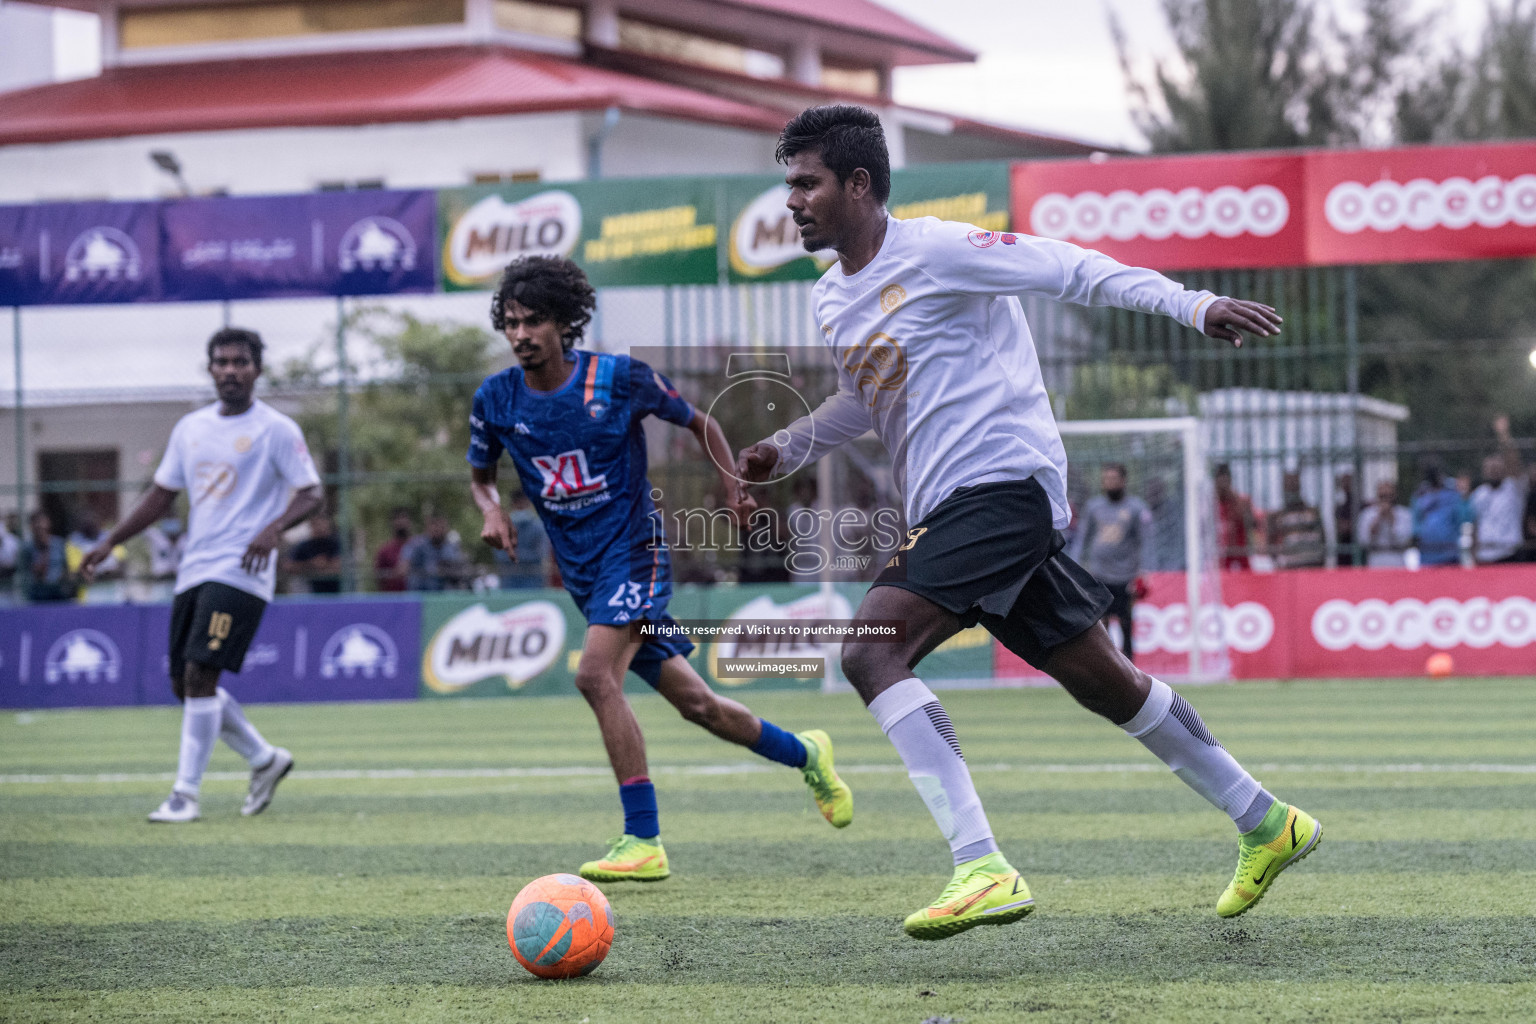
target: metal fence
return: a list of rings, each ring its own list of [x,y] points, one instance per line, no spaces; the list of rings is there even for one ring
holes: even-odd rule
[[[261,395],[301,419],[323,471],[344,549],[342,590],[375,590],[374,554],[387,539],[390,510],[404,506],[419,525],[426,513],[445,513],[474,567],[455,575],[453,585],[495,585],[498,568],[477,540],[479,519],[469,500],[463,456],[469,398],[481,376],[509,360],[505,344],[487,336],[479,361],[451,369],[393,359],[381,341],[401,313],[462,330],[485,326],[485,295],[457,294],[386,300],[307,300],[12,311],[13,357],[0,399],[13,449],[0,490],[0,514],[47,508],[72,531],[91,513],[103,522],[122,515],[149,480],[175,418],[212,397],[199,368],[207,335],[229,322],[260,329],[273,347]],[[1300,500],[1322,513],[1328,565],[1361,561],[1352,525],[1381,482],[1395,481],[1399,501],[1406,501],[1425,461],[1470,474],[1493,448],[1492,439],[1404,436],[1413,410],[1362,390],[1362,366],[1394,357],[1391,341],[1361,342],[1356,268],[1176,274],[1187,286],[1267,301],[1285,316],[1285,334],[1233,349],[1164,318],[1114,310],[1089,310],[1031,296],[1023,301],[1058,418],[1089,419],[1196,415],[1204,422],[1207,457],[1230,466],[1234,486],[1264,511],[1281,508],[1287,474],[1296,474]],[[833,365],[813,318],[809,283],[604,289],[590,334],[595,348],[641,353],[703,408],[731,382],[722,371],[730,353],[776,351],[790,355],[792,384],[812,405],[836,386]],[[767,489],[765,505],[899,510],[884,450],[868,437],[844,448],[811,476]],[[684,431],[650,430],[651,479],[669,507],[708,508],[715,504],[716,473]],[[673,558],[678,579],[701,582],[779,578],[775,556],[686,544]],[[716,408],[733,447],[764,437],[751,400]],[[144,552],[135,551],[127,582],[99,592],[100,599],[154,596]],[[418,431],[412,450],[382,459],[388,429]],[[869,579],[874,570],[854,559],[824,572],[833,579]],[[113,339],[136,348],[139,360],[125,355]]]

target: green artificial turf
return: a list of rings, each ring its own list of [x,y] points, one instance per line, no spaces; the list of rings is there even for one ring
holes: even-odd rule
[[[205,785],[201,823],[151,827],[143,818],[168,791],[180,723],[176,708],[0,714],[0,1021],[588,1021],[841,1022],[1527,1020],[1536,992],[1536,680],[1243,683],[1184,691],[1218,737],[1273,790],[1322,819],[1326,840],[1247,916],[1223,922],[1212,908],[1236,861],[1233,828],[1134,743],[1051,688],[944,693],[1001,845],[1032,885],[1039,910],[1023,923],[920,944],[901,934],[901,917],[933,897],[948,877],[949,853],[880,731],[852,696],[753,695],[754,709],[787,728],[827,727],[857,800],[854,825],[837,832],[821,821],[796,772],[766,764],[683,723],[655,697],[635,701],[647,736],[673,878],[658,885],[606,885],[618,922],[614,951],[590,978],[551,984],[524,974],[506,948],[505,911],[523,883],[598,855],[622,822],[591,714],[577,699],[517,699],[409,704],[249,707],[252,720],[299,761],[266,815],[240,818],[243,764],[221,747]]]

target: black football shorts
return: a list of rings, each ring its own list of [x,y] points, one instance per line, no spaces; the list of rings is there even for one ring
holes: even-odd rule
[[[1065,539],[1054,527],[1050,502],[1041,484],[1031,480],[988,483],[957,489],[911,530],[872,585],[904,588],[958,615],[965,627],[981,624],[1011,651],[1039,669],[1051,650],[1097,625],[1112,601],[1107,589],[1064,553]]]
[[[256,634],[267,603],[259,597],[222,583],[209,581],[202,583],[176,595],[172,606],[169,653],[173,688],[180,697],[186,662],[190,661],[228,671],[240,672],[248,647]]]

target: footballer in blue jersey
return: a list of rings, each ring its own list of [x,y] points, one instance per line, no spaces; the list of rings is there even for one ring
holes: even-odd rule
[[[481,539],[515,558],[516,531],[502,506],[496,471],[503,453],[510,457],[521,485],[544,525],[566,588],[588,622],[574,682],[593,710],[620,789],[625,831],[603,858],[581,865],[581,876],[597,881],[658,881],[671,873],[661,842],[654,786],[648,775],[643,734],[622,689],[625,673],[632,669],[690,720],[723,739],[749,748],[760,755],[801,770],[825,818],[837,828],[852,821],[852,794],[833,769],[832,742],[821,729],[792,735],[711,690],[686,659],[693,649],[666,613],[671,593],[670,561],[648,482],[643,420],[651,416],[690,430],[717,469],[726,500],[738,515],[752,508],[731,471],[735,461],[718,423],[680,397],[667,379],[638,359],[576,349],[597,299],[581,268],[565,258],[529,255],[507,266],[492,302],[491,324],[509,340],[518,364],[485,380],[474,395],[469,452],[473,497],[484,518]],[[642,634],[640,624],[664,628]]]

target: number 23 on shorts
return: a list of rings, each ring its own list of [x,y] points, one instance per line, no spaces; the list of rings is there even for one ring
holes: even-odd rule
[[[638,610],[643,603],[642,592],[643,588],[642,584],[634,582],[621,583],[607,603],[609,607],[624,608],[631,610]]]

